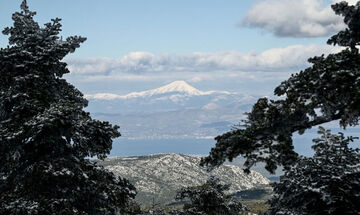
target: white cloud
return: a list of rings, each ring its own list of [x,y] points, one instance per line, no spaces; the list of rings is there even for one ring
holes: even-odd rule
[[[348,2],[350,5],[354,5],[360,0],[333,0],[332,3],[332,4],[344,1]]]
[[[83,82],[106,81],[147,81],[154,80],[154,78],[158,78],[159,77],[154,77],[143,75],[136,75],[112,74],[106,74],[108,75],[100,74],[88,74],[84,72],[80,76],[78,75],[67,75],[67,78],[73,79],[71,78],[79,79]]]
[[[144,74],[180,73],[198,73],[225,72],[256,71],[285,71],[302,69],[307,66],[307,59],[316,55],[332,53],[339,51],[338,47],[329,46],[311,45],[307,46],[301,45],[288,46],[290,47],[270,49],[258,54],[256,53],[245,53],[234,51],[184,54],[183,55],[173,54],[163,54],[157,55],[146,52],[132,52],[120,58],[101,58],[79,59],[67,59],[66,61],[69,65],[71,76],[101,77],[105,79],[110,78],[116,78],[132,80],[133,79],[148,79]],[[199,75],[192,80],[193,82],[200,81],[209,77]]]
[[[335,15],[329,4],[325,6],[323,0],[264,0],[255,4],[245,16],[240,25],[251,27],[260,28],[270,32],[279,37],[316,37],[327,36],[335,32],[342,30],[345,26],[342,17]],[[349,4],[355,4],[357,0],[348,0]],[[340,0],[333,0],[331,4],[342,1]]]
[[[122,98],[120,95],[109,93],[96,93],[98,94],[89,95],[91,94],[87,94],[86,93],[85,98],[90,99],[108,100],[112,100]]]
[[[214,80],[216,78],[212,75],[208,74],[197,74],[195,75],[194,75],[188,78],[187,81],[191,83],[196,83],[204,81]]]

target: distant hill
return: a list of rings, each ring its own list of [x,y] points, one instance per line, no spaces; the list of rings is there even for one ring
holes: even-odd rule
[[[89,94],[85,96],[89,101],[89,105],[87,109],[95,118],[108,121],[121,126],[122,137],[132,139],[166,139],[189,138],[203,138],[214,137],[222,133],[231,129],[232,125],[237,124],[240,120],[244,118],[244,112],[249,111],[252,103],[257,100],[253,97],[245,94],[222,91],[202,91],[195,88],[184,81],[175,81],[164,86],[154,89],[138,92],[134,92],[124,95],[120,95],[108,93]]]
[[[109,158],[104,161],[98,162],[116,175],[129,179],[136,187],[138,191],[137,201],[143,204],[151,204],[153,201],[164,205],[174,202],[174,198],[177,190],[182,187],[187,186],[196,186],[204,183],[210,174],[217,175],[223,183],[232,183],[229,193],[237,193],[244,190],[267,186],[270,182],[269,180],[257,172],[253,171],[248,175],[239,167],[232,165],[224,165],[209,173],[203,168],[198,165],[201,158],[196,156],[183,155],[179,154],[157,154],[157,155],[125,157]]]

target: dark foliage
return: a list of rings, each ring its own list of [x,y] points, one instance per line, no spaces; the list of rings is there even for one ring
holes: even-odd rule
[[[3,34],[9,35],[9,46],[0,49],[0,195],[0,214],[114,214],[127,205],[129,198],[135,197],[135,188],[125,179],[117,178],[111,173],[85,158],[92,155],[104,159],[111,149],[113,138],[119,137],[118,126],[113,126],[106,122],[94,120],[83,109],[88,103],[83,97],[82,93],[63,79],[63,75],[69,72],[66,63],[61,61],[66,55],[75,51],[86,38],[77,36],[69,37],[65,40],[58,36],[61,30],[60,18],[54,19],[41,28],[33,18],[36,13],[29,10],[25,0],[21,5],[22,12],[13,13],[14,26],[4,29]]]
[[[321,127],[319,133],[322,134],[321,138],[314,140],[314,145],[315,155],[311,158],[299,158],[298,163],[289,170],[285,172],[285,175],[280,178],[280,182],[273,184],[274,188],[275,196],[270,202],[271,206],[270,210],[270,214],[275,215],[279,214],[286,215],[298,214],[305,215],[353,215],[360,214],[360,207],[359,203],[360,197],[360,158],[359,149],[353,149],[348,146],[352,139],[351,137],[347,138],[341,133],[338,135],[332,135],[329,130],[325,130]]]
[[[183,188],[177,192],[176,200],[180,200],[189,199],[190,203],[184,205],[185,214],[192,215],[219,215],[223,214],[232,215],[236,215],[243,211],[248,209],[237,200],[232,198],[224,193],[226,191],[229,189],[230,185],[224,185],[220,184],[220,180],[213,176],[208,179],[206,183],[200,186]]]
[[[330,121],[338,120],[342,127],[358,125],[360,113],[360,60],[359,49],[355,46],[360,45],[360,3],[350,7],[346,1],[331,5],[336,14],[343,16],[347,28],[330,38],[328,44],[344,46],[343,50],[339,53],[310,58],[309,62],[314,65],[297,74],[293,75],[287,80],[281,83],[274,91],[275,95],[285,97],[285,99],[273,100],[262,98],[255,104],[241,128],[233,130],[215,138],[217,142],[215,147],[211,150],[210,155],[202,160],[202,165],[207,165],[209,168],[220,165],[227,159],[231,160],[240,155],[246,158],[245,166],[249,169],[257,162],[266,162],[266,169],[273,173],[280,164],[287,169],[297,161],[298,154],[294,150],[292,139],[292,135],[295,131],[302,134],[305,130]]]
[[[122,212],[120,215],[137,215],[142,214],[140,203],[139,205],[135,200],[131,200],[128,205]]]

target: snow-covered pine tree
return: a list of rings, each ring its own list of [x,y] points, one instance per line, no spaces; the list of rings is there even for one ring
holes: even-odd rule
[[[183,200],[187,199],[191,202],[184,205],[185,214],[192,215],[216,215],[220,214],[233,215],[237,215],[242,211],[246,211],[247,209],[242,203],[228,195],[224,193],[229,189],[230,185],[228,184],[221,184],[219,179],[214,176],[210,176],[206,183],[200,186],[191,187],[187,187],[183,188],[178,191],[176,196],[176,200]]]
[[[345,215],[355,215],[360,214],[360,207],[359,203],[360,197],[360,156],[359,149],[355,149],[349,148],[349,143],[354,139],[351,137],[345,138],[343,134],[335,135],[331,134],[329,130],[326,130],[320,127],[319,133],[322,135],[320,139],[314,139],[314,145],[315,155],[310,158],[300,157],[298,163],[289,170],[285,172],[284,176],[280,176],[280,182],[273,184],[275,194],[274,198],[270,201],[271,205],[270,212],[271,215]]]
[[[92,119],[88,112],[82,111],[88,102],[76,88],[62,79],[63,75],[69,72],[66,63],[61,61],[67,54],[75,51],[86,38],[73,36],[63,40],[58,36],[61,30],[60,18],[55,19],[41,27],[33,19],[35,12],[30,11],[25,0],[21,3],[21,11],[13,14],[13,26],[4,30],[2,34],[9,35],[9,46],[0,50],[0,195],[0,214],[14,215],[39,214],[116,214],[120,209],[125,207],[129,199],[135,196],[135,188],[125,179],[119,178],[85,158],[95,156],[102,159],[110,152],[112,145],[112,138],[119,137],[118,126],[113,126],[107,122],[103,122]]]
[[[335,120],[339,120],[341,127],[358,125],[360,114],[360,56],[359,52],[360,38],[360,1],[355,5],[349,5],[344,1],[331,6],[337,15],[342,15],[347,28],[329,39],[328,44],[343,46],[344,49],[338,53],[308,59],[312,66],[292,76],[287,80],[281,83],[274,91],[275,95],[285,97],[284,99],[272,100],[261,98],[253,107],[251,112],[247,114],[247,118],[242,126],[219,136],[215,138],[217,142],[215,147],[211,151],[208,157],[204,158],[201,163],[210,167],[221,165],[226,159],[231,160],[240,155],[246,158],[245,166],[249,169],[257,162],[266,162],[266,169],[270,172],[274,172],[279,165],[288,168],[296,162],[298,154],[294,150],[292,139],[292,133],[297,132],[302,133],[311,127]]]

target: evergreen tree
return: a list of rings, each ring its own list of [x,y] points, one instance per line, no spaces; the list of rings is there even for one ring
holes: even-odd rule
[[[60,18],[55,19],[41,27],[33,19],[35,12],[30,11],[25,0],[21,3],[21,11],[13,14],[13,26],[4,30],[2,34],[9,35],[9,46],[0,49],[0,201],[0,214],[96,214],[115,214],[127,205],[129,199],[135,196],[135,188],[125,179],[119,178],[85,158],[95,156],[103,160],[111,150],[113,138],[119,137],[118,126],[113,126],[107,122],[93,120],[88,112],[82,110],[88,103],[81,92],[61,77],[68,72],[66,63],[61,61],[66,55],[75,51],[86,38],[76,36],[68,37],[65,41],[58,36],[61,30]]]
[[[315,155],[310,158],[301,157],[296,165],[294,166],[280,178],[280,182],[273,185],[275,194],[274,198],[270,200],[271,205],[270,212],[271,215],[337,215],[353,215],[360,214],[360,207],[359,203],[360,197],[360,158],[359,149],[355,149],[349,148],[349,143],[354,139],[351,137],[345,138],[343,134],[333,135],[327,130],[320,128],[319,133],[322,134],[321,138],[314,140],[314,145]]]
[[[257,162],[266,162],[266,170],[273,173],[279,165],[288,168],[297,161],[298,154],[294,150],[292,139],[292,133],[297,132],[303,134],[305,130],[330,121],[338,120],[341,127],[358,125],[360,113],[360,58],[358,46],[360,42],[360,2],[350,7],[347,2],[341,2],[331,6],[337,15],[342,15],[347,28],[329,39],[327,44],[338,45],[345,48],[339,53],[315,57],[308,59],[312,66],[292,76],[287,80],[281,83],[274,91],[275,95],[285,97],[285,99],[273,100],[262,98],[254,105],[251,112],[247,114],[247,119],[243,123],[242,127],[223,134],[215,138],[217,143],[208,156],[202,160],[201,164],[210,167],[221,165],[226,159],[231,160],[240,155],[245,157],[247,170]]]
[[[239,201],[223,193],[228,190],[230,186],[229,184],[223,185],[217,177],[211,176],[206,183],[200,186],[191,187],[183,188],[179,190],[176,196],[176,200],[180,200],[189,199],[191,203],[185,204],[184,208],[185,210],[185,214],[192,215],[221,215],[219,214],[236,215],[241,211],[248,210]]]

